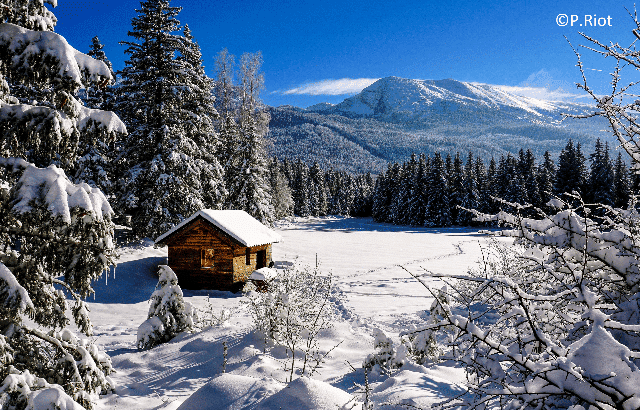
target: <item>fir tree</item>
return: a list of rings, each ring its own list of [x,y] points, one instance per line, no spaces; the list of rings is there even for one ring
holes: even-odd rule
[[[446,227],[452,224],[449,189],[447,181],[445,164],[439,153],[436,153],[432,161],[431,168],[428,179],[429,181],[427,195],[428,200],[425,218],[425,225],[435,227]]]
[[[539,165],[537,174],[538,176],[538,184],[540,199],[539,201],[541,208],[546,209],[546,205],[552,198],[554,190],[556,171],[555,164],[551,158],[550,153],[546,151],[543,158],[543,162]]]
[[[112,210],[103,193],[87,184],[73,184],[55,163],[69,170],[76,160],[78,141],[113,138],[127,133],[124,125],[113,113],[86,109],[75,97],[80,89],[111,80],[111,72],[103,62],[84,57],[60,36],[52,31],[56,20],[43,1],[11,1],[0,8],[0,113],[0,260],[0,378],[3,382],[0,397],[3,408],[54,408],[71,397],[83,406],[90,409],[95,395],[111,392],[114,387],[106,376],[111,370],[110,360],[90,341],[80,340],[67,328],[72,318],[80,332],[90,337],[92,330],[85,299],[94,292],[91,285],[114,261]],[[38,396],[39,403],[34,403],[35,390],[51,390]],[[48,167],[37,167],[18,156]]]
[[[449,175],[448,181],[450,189],[450,205],[452,221],[457,223],[460,222],[458,218],[459,212],[459,206],[463,206],[464,199],[468,193],[465,186],[465,174],[462,160],[459,153],[456,153]],[[462,219],[466,220],[465,215]]]
[[[270,190],[274,212],[274,216],[276,220],[293,215],[293,201],[292,192],[289,185],[289,181],[281,169],[281,167],[277,159],[274,157],[269,164]]]
[[[293,180],[294,213],[299,216],[306,216],[310,215],[309,202],[309,188],[308,190],[309,170],[307,166],[299,158],[295,166],[295,176]]]
[[[327,187],[325,181],[324,173],[320,168],[317,162],[309,169],[309,204],[310,214],[314,216],[322,216],[327,215],[328,208],[327,197]]]
[[[584,193],[583,191],[586,184],[586,177],[585,158],[581,151],[580,144],[574,145],[570,139],[565,148],[562,150],[558,160],[558,166],[556,176],[555,187],[554,187],[556,195],[561,195],[564,193],[571,193],[575,191],[580,194]]]
[[[464,178],[462,184],[462,195],[460,201],[460,207],[470,210],[473,209],[477,210],[480,206],[480,194],[478,188],[479,184],[473,159],[472,153],[469,153],[466,165],[464,171]],[[460,209],[457,215],[456,224],[462,226],[468,226],[472,224],[473,215],[470,212]]]
[[[591,170],[588,183],[588,190],[584,193],[587,201],[604,205],[613,206],[615,201],[614,170],[609,155],[608,144],[603,145],[599,138],[597,139],[594,153],[590,155],[591,165]]]
[[[97,187],[108,196],[113,193],[115,187],[114,152],[116,142],[112,139],[94,138],[90,135],[89,138],[80,138],[78,150],[79,158],[75,163],[72,173],[74,181],[79,182],[84,181],[93,187]],[[113,109],[114,99],[113,90],[110,85],[116,77],[111,64],[103,50],[104,47],[96,36],[92,40],[91,50],[86,54],[102,62],[109,68],[112,81],[105,80],[104,82],[96,84],[90,84],[85,90],[83,99],[86,106],[92,109],[98,109],[109,110]]]
[[[125,51],[130,57],[123,71],[120,89],[123,96],[116,105],[130,129],[130,135],[123,145],[119,166],[126,170],[121,179],[117,200],[122,210],[131,213],[135,235],[154,237],[166,231],[203,207],[219,207],[226,192],[223,185],[220,167],[210,154],[215,145],[210,115],[214,115],[207,104],[201,108],[198,103],[203,102],[208,90],[198,87],[207,81],[197,78],[202,72],[201,67],[196,67],[198,50],[190,38],[174,34],[181,29],[176,17],[181,9],[170,6],[167,0],[148,0],[141,3],[137,16],[132,19],[132,30],[128,35],[137,41],[121,42],[129,47]]]
[[[113,95],[112,90],[109,86],[109,81],[105,81],[98,84],[93,84],[86,88],[84,102],[89,108],[96,109],[108,109],[112,108],[113,101]],[[96,35],[92,40],[91,48],[87,54],[95,59],[103,62],[108,68],[114,82],[116,77],[111,63],[108,59],[103,49],[104,46]]]
[[[408,222],[410,225],[419,226],[423,226],[426,212],[427,200],[427,195],[426,190],[428,182],[427,179],[429,173],[426,156],[422,153],[418,159],[417,170],[414,182],[414,190],[409,207],[409,214],[410,218]]]
[[[615,163],[614,172],[614,206],[620,208],[624,209],[628,207],[631,195],[631,190],[629,176],[627,167],[624,161],[623,161],[621,153],[619,152]]]

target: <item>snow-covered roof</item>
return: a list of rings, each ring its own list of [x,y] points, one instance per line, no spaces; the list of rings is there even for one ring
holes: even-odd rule
[[[214,210],[207,209],[199,211],[156,239],[156,244],[158,244],[171,235],[197,218],[201,217],[224,232],[243,245],[249,247],[279,242],[282,240],[280,236],[244,211],[240,210]]]

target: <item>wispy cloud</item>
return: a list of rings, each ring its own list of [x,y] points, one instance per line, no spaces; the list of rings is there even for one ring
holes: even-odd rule
[[[586,94],[580,94],[568,92],[561,88],[556,89],[552,89],[544,87],[524,86],[513,86],[495,85],[499,88],[512,94],[533,98],[546,101],[582,102],[588,102],[590,96]]]
[[[341,95],[354,94],[359,92],[379,79],[375,78],[359,78],[355,79],[347,78],[341,79],[328,79],[306,84],[287,90],[278,92],[285,95]]]
[[[549,101],[582,102],[586,102],[591,98],[585,93],[580,93],[568,91],[576,89],[575,85],[568,81],[562,79],[563,75],[560,71],[553,69],[551,70],[541,69],[538,71],[534,72],[528,76],[528,78],[517,86],[498,86],[508,92],[518,95]]]

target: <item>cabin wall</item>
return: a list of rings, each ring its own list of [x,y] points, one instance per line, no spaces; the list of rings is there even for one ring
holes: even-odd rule
[[[267,244],[249,248],[250,256],[249,264],[247,264],[246,252],[247,248],[238,246],[234,248],[233,265],[233,278],[234,282],[246,282],[253,271],[256,270],[258,263],[258,255],[259,251],[265,251],[265,263],[262,267],[267,266],[272,259],[272,244]]]

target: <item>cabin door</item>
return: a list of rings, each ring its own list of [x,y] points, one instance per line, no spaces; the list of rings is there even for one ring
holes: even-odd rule
[[[266,255],[266,250],[261,250],[257,252],[256,269],[259,269],[267,266]]]

